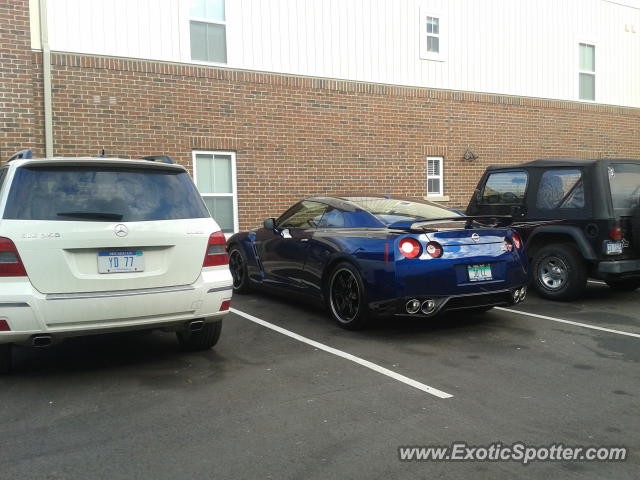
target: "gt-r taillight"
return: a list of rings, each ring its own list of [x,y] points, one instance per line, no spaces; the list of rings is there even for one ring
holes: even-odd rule
[[[204,260],[203,267],[217,266],[222,265],[228,265],[228,255],[226,249],[226,240],[222,232],[218,231],[210,235]]]
[[[523,245],[523,243],[519,234],[515,232],[512,232],[512,236],[513,244],[515,245],[516,249],[521,249]]]
[[[20,257],[15,245],[12,240],[0,236],[0,277],[18,277],[27,276],[27,274]]]
[[[441,245],[439,243],[432,241],[433,242],[429,242],[426,246],[426,250],[427,254],[433,258],[438,258],[442,256],[443,254],[443,249]]]
[[[415,258],[419,256],[421,252],[421,245],[416,239],[409,237],[402,239],[399,243],[399,248],[400,252],[404,257],[409,258]]]

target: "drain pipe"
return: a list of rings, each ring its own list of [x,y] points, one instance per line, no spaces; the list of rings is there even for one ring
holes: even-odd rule
[[[44,122],[45,146],[45,153],[46,157],[53,157],[53,130],[52,107],[51,61],[51,53],[49,44],[48,33],[47,4],[47,0],[39,0],[40,33],[40,37],[42,52],[43,74]]]

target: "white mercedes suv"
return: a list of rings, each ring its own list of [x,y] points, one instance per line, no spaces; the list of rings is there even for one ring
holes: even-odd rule
[[[66,158],[32,159],[30,151],[21,151],[0,168],[0,371],[7,372],[11,366],[12,344],[44,347],[66,337],[130,330],[159,329],[176,332],[181,346],[191,350],[212,348],[220,336],[222,318],[228,313],[232,292],[232,282],[223,232],[212,218],[185,168],[171,163],[169,157],[146,157],[140,160],[101,158]]]

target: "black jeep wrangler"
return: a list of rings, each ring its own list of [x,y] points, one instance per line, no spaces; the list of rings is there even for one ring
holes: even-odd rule
[[[550,299],[567,300],[577,298],[584,292],[588,277],[600,278],[615,290],[629,291],[640,287],[640,160],[622,159],[581,160],[576,159],[543,159],[519,165],[487,167],[467,208],[467,215],[512,215],[514,226],[524,239],[530,260],[533,285],[542,296]]]

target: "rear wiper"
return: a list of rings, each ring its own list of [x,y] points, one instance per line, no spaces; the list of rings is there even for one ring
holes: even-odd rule
[[[62,216],[80,218],[87,219],[110,220],[114,220],[118,221],[122,219],[123,215],[122,214],[101,212],[59,212],[55,215]]]

